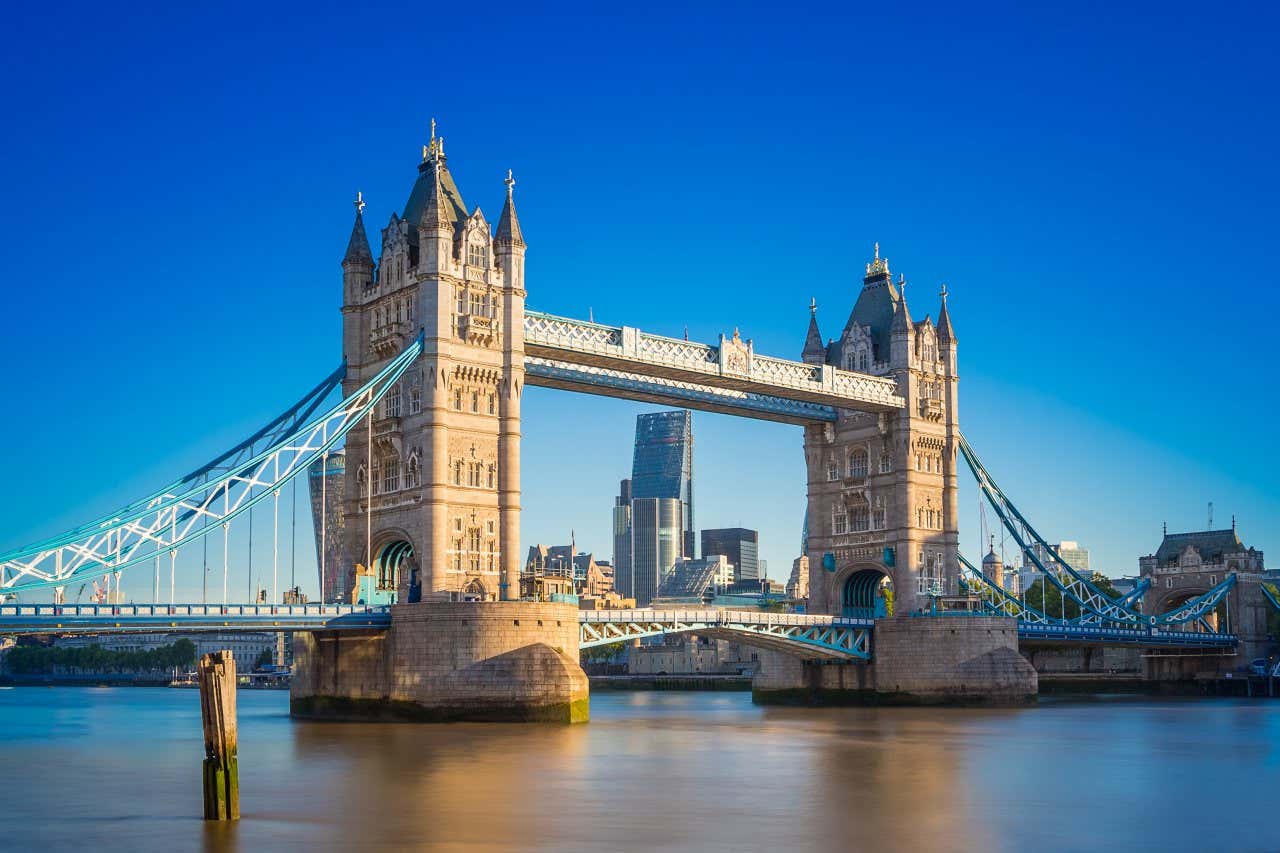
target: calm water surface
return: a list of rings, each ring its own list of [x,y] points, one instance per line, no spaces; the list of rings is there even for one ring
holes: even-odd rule
[[[240,692],[242,821],[230,826],[200,821],[202,744],[196,691],[162,689],[0,688],[0,848],[25,851],[350,850],[870,850],[915,851],[979,850],[1280,850],[1280,701],[1115,701],[1045,703],[1025,710],[757,709],[745,693],[596,693],[586,726],[445,725],[441,726],[294,723],[288,718],[286,692]]]

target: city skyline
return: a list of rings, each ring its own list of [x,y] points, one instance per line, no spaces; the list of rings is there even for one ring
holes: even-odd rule
[[[372,230],[399,208],[434,113],[471,202],[495,218],[512,167],[529,253],[530,307],[708,341],[737,327],[764,352],[797,359],[814,296],[824,339],[844,326],[874,241],[907,277],[913,314],[934,313],[943,280],[962,350],[960,394],[963,428],[996,477],[1049,538],[1087,542],[1099,571],[1129,575],[1160,543],[1160,530],[1202,530],[1208,501],[1261,551],[1279,548],[1280,500],[1272,492],[1278,452],[1259,435],[1277,406],[1250,368],[1268,357],[1267,336],[1236,324],[1280,310],[1271,282],[1277,170],[1255,147],[1277,124],[1252,74],[1264,50],[1242,21],[1168,35],[1191,56],[1205,56],[1205,38],[1232,45],[1233,68],[1163,62],[1140,37],[1136,16],[1100,31],[1079,19],[1034,47],[1073,71],[1071,87],[1045,61],[1028,81],[989,75],[1028,56],[1020,37],[1040,22],[1016,16],[981,37],[985,52],[949,44],[946,22],[867,18],[853,25],[863,37],[911,45],[955,73],[941,89],[932,75],[883,70],[802,45],[832,39],[808,24],[766,49],[803,65],[768,81],[718,49],[666,35],[677,69],[655,71],[650,90],[617,92],[645,34],[639,24],[612,57],[575,44],[571,32],[538,34],[568,48],[562,57],[539,56],[539,90],[575,104],[574,114],[504,98],[497,117],[457,85],[426,92],[358,86],[344,63],[345,35],[333,20],[314,19],[311,44],[260,45],[258,34],[204,28],[195,13],[162,24],[246,57],[243,73],[228,77],[161,46],[174,71],[139,94],[138,76],[156,60],[142,48],[188,41],[156,38],[145,21],[105,53],[92,12],[63,33],[70,50],[99,69],[101,92],[87,97],[76,70],[34,50],[54,23],[29,17],[15,56],[15,107],[28,118],[0,172],[21,203],[3,212],[11,262],[11,325],[14,407],[39,415],[3,428],[13,452],[0,541],[13,547],[114,507],[228,446],[336,365],[341,252],[350,231],[350,199],[363,190]],[[609,507],[627,463],[634,414],[660,408],[536,389],[526,400],[523,544],[572,526],[590,550],[609,551]],[[789,567],[804,511],[799,429],[699,413],[699,525],[759,529],[763,560]],[[972,560],[982,556],[975,489],[961,479],[961,546]],[[712,101],[681,91],[681,72],[714,73],[735,82]],[[1187,125],[1180,107],[1186,96],[1203,97],[1230,136]],[[777,197],[759,190],[760,158],[768,157],[797,215],[776,217]],[[280,112],[275,96],[298,86],[298,67],[313,67],[316,93]],[[334,127],[332,105],[361,98],[362,120]],[[596,81],[553,82],[585,58],[601,68]],[[310,529],[298,545],[298,576],[315,579]],[[82,223],[70,254],[57,227],[71,208]],[[224,339],[227,328],[243,335],[211,359],[197,342]],[[216,85],[221,94],[192,111],[183,93]],[[1228,400],[1257,401],[1248,418],[1226,417]],[[1159,69],[1174,98],[1128,64]],[[62,335],[91,348],[49,346],[53,317]],[[465,36],[468,24],[443,12],[439,26]],[[125,591],[144,598],[151,588],[130,577]]]

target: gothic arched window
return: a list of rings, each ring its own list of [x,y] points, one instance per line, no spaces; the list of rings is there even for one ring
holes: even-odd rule
[[[399,417],[401,414],[401,405],[402,401],[401,390],[399,383],[397,383],[388,391],[385,402],[385,411],[386,417]]]
[[[417,488],[420,484],[420,472],[419,461],[416,454],[410,457],[405,474],[405,488]]]
[[[850,454],[849,461],[849,477],[859,479],[865,479],[868,474],[868,455],[866,450],[861,448],[857,448]]]
[[[400,486],[400,474],[401,462],[398,457],[388,457],[383,459],[382,463],[383,483],[383,491],[390,493],[398,490]]]
[[[833,508],[833,518],[832,531],[833,535],[840,535],[848,532],[848,516],[847,512],[843,506],[838,506]]]
[[[421,389],[416,386],[410,388],[409,399],[409,414],[417,414],[421,412],[422,404],[422,400]]]

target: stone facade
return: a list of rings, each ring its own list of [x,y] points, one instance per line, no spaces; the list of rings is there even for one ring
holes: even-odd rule
[[[295,638],[291,709],[299,717],[363,720],[373,719],[583,722],[588,718],[588,681],[578,662],[578,627],[576,606],[519,602],[442,602],[405,604],[392,607],[392,626],[383,632],[300,632]]]
[[[1142,612],[1150,614],[1163,613],[1208,592],[1233,573],[1237,577],[1234,589],[1205,621],[1215,630],[1226,630],[1240,637],[1236,656],[1225,656],[1216,652],[1201,656],[1153,654],[1146,659],[1148,677],[1163,680],[1209,676],[1241,666],[1268,651],[1267,630],[1268,605],[1261,590],[1264,568],[1264,552],[1243,545],[1234,526],[1228,530],[1165,534],[1157,552],[1139,559],[1140,576],[1151,579],[1151,585],[1142,598]]]
[[[1035,669],[1019,654],[1016,619],[1004,617],[956,617],[876,619],[873,639],[875,654],[873,663],[836,663],[809,661],[774,652],[760,652],[760,667],[753,679],[753,699],[762,704],[1021,704],[1034,701],[1039,688]]]
[[[808,482],[809,611],[815,613],[841,614],[846,581],[859,572],[880,572],[892,578],[896,613],[908,613],[927,606],[930,594],[955,594],[958,562],[957,452],[958,448],[957,343],[947,310],[945,288],[937,324],[929,317],[913,323],[903,292],[905,281],[892,282],[888,260],[880,257],[877,245],[874,261],[867,265],[862,289],[840,338],[823,345],[814,308],[803,356],[805,362],[893,378],[908,406],[893,413],[841,411],[837,423],[805,426],[804,450]]]
[[[344,523],[349,560],[373,568],[379,600],[492,600],[518,597],[520,399],[524,383],[524,244],[515,212],[511,177],[495,234],[479,207],[468,212],[446,164],[442,139],[431,138],[403,215],[392,214],[382,233],[382,252],[375,265],[365,234],[360,202],[343,268],[343,353],[347,362],[345,395],[363,385],[420,333],[424,339],[424,354],[400,383],[385,396],[371,419],[347,434]]]

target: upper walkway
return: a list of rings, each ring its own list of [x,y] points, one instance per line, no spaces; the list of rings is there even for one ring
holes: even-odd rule
[[[801,423],[835,420],[835,408],[880,412],[901,409],[906,405],[893,379],[757,354],[751,341],[722,335],[717,346],[651,334],[629,326],[615,327],[527,310],[524,319],[524,343],[528,383],[708,410],[779,421]]]

